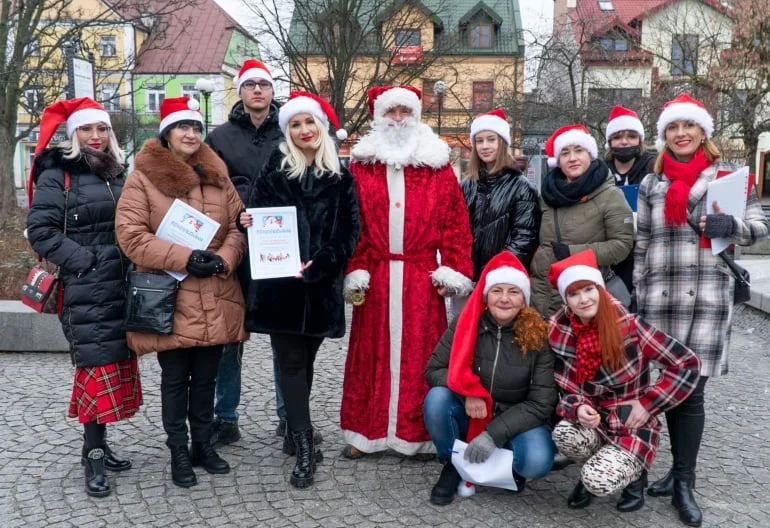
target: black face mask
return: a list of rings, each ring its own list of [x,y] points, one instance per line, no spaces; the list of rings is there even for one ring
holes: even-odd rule
[[[615,159],[622,163],[628,162],[635,158],[639,157],[641,153],[641,146],[637,145],[638,146],[620,147],[616,148],[612,148],[613,159]]]

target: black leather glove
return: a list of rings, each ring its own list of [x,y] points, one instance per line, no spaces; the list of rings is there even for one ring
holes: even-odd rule
[[[208,277],[225,271],[224,263],[220,257],[212,252],[205,250],[194,250],[191,254],[186,267],[187,271],[192,275],[199,278]]]
[[[733,216],[725,214],[710,214],[706,216],[706,222],[704,232],[704,236],[709,239],[714,238],[727,238],[733,235],[735,231],[735,224]]]
[[[568,258],[570,255],[570,250],[568,246],[562,243],[557,243],[552,244],[553,251],[555,256],[558,261]]]

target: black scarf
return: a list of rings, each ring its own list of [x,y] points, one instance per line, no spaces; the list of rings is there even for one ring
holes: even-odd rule
[[[85,146],[81,148],[81,159],[89,168],[94,174],[106,180],[111,180],[121,176],[124,172],[125,168],[123,164],[119,163],[111,153],[100,151]]]
[[[580,202],[583,198],[593,192],[607,180],[610,171],[604,161],[596,159],[592,161],[585,173],[569,184],[560,168],[556,167],[547,174],[542,186],[542,196],[547,205],[555,208],[573,205]]]
[[[615,166],[614,162],[610,162],[610,168],[615,178],[616,185],[625,185],[626,179],[628,185],[635,185],[640,184],[644,178],[648,173],[653,172],[651,166],[655,159],[655,156],[649,152],[642,152],[640,157],[636,159],[631,169],[625,174],[619,174]]]

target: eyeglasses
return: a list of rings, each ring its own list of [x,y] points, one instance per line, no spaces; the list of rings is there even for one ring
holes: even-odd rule
[[[191,133],[195,135],[199,135],[202,134],[202,128],[198,125],[193,125],[184,123],[177,126],[176,128],[182,132],[183,134],[187,134]]]
[[[109,135],[111,128],[107,126],[103,125],[93,126],[95,125],[86,125],[77,128],[81,131],[86,134],[91,135],[95,130],[98,136],[105,137]]]
[[[249,80],[241,84],[241,87],[253,91],[258,86],[262,90],[266,90],[272,87],[271,83],[267,81],[261,81],[257,82]]]

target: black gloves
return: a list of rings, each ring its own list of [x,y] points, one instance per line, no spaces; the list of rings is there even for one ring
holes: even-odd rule
[[[706,216],[706,222],[704,232],[704,236],[709,239],[716,238],[727,238],[733,235],[735,231],[735,224],[733,216],[726,214],[710,214]]]
[[[225,272],[225,267],[221,257],[212,252],[205,250],[193,250],[188,261],[186,268],[189,273],[196,277],[202,278]]]
[[[552,245],[553,251],[555,256],[558,261],[568,258],[570,255],[570,250],[568,246],[562,243],[557,242]]]

